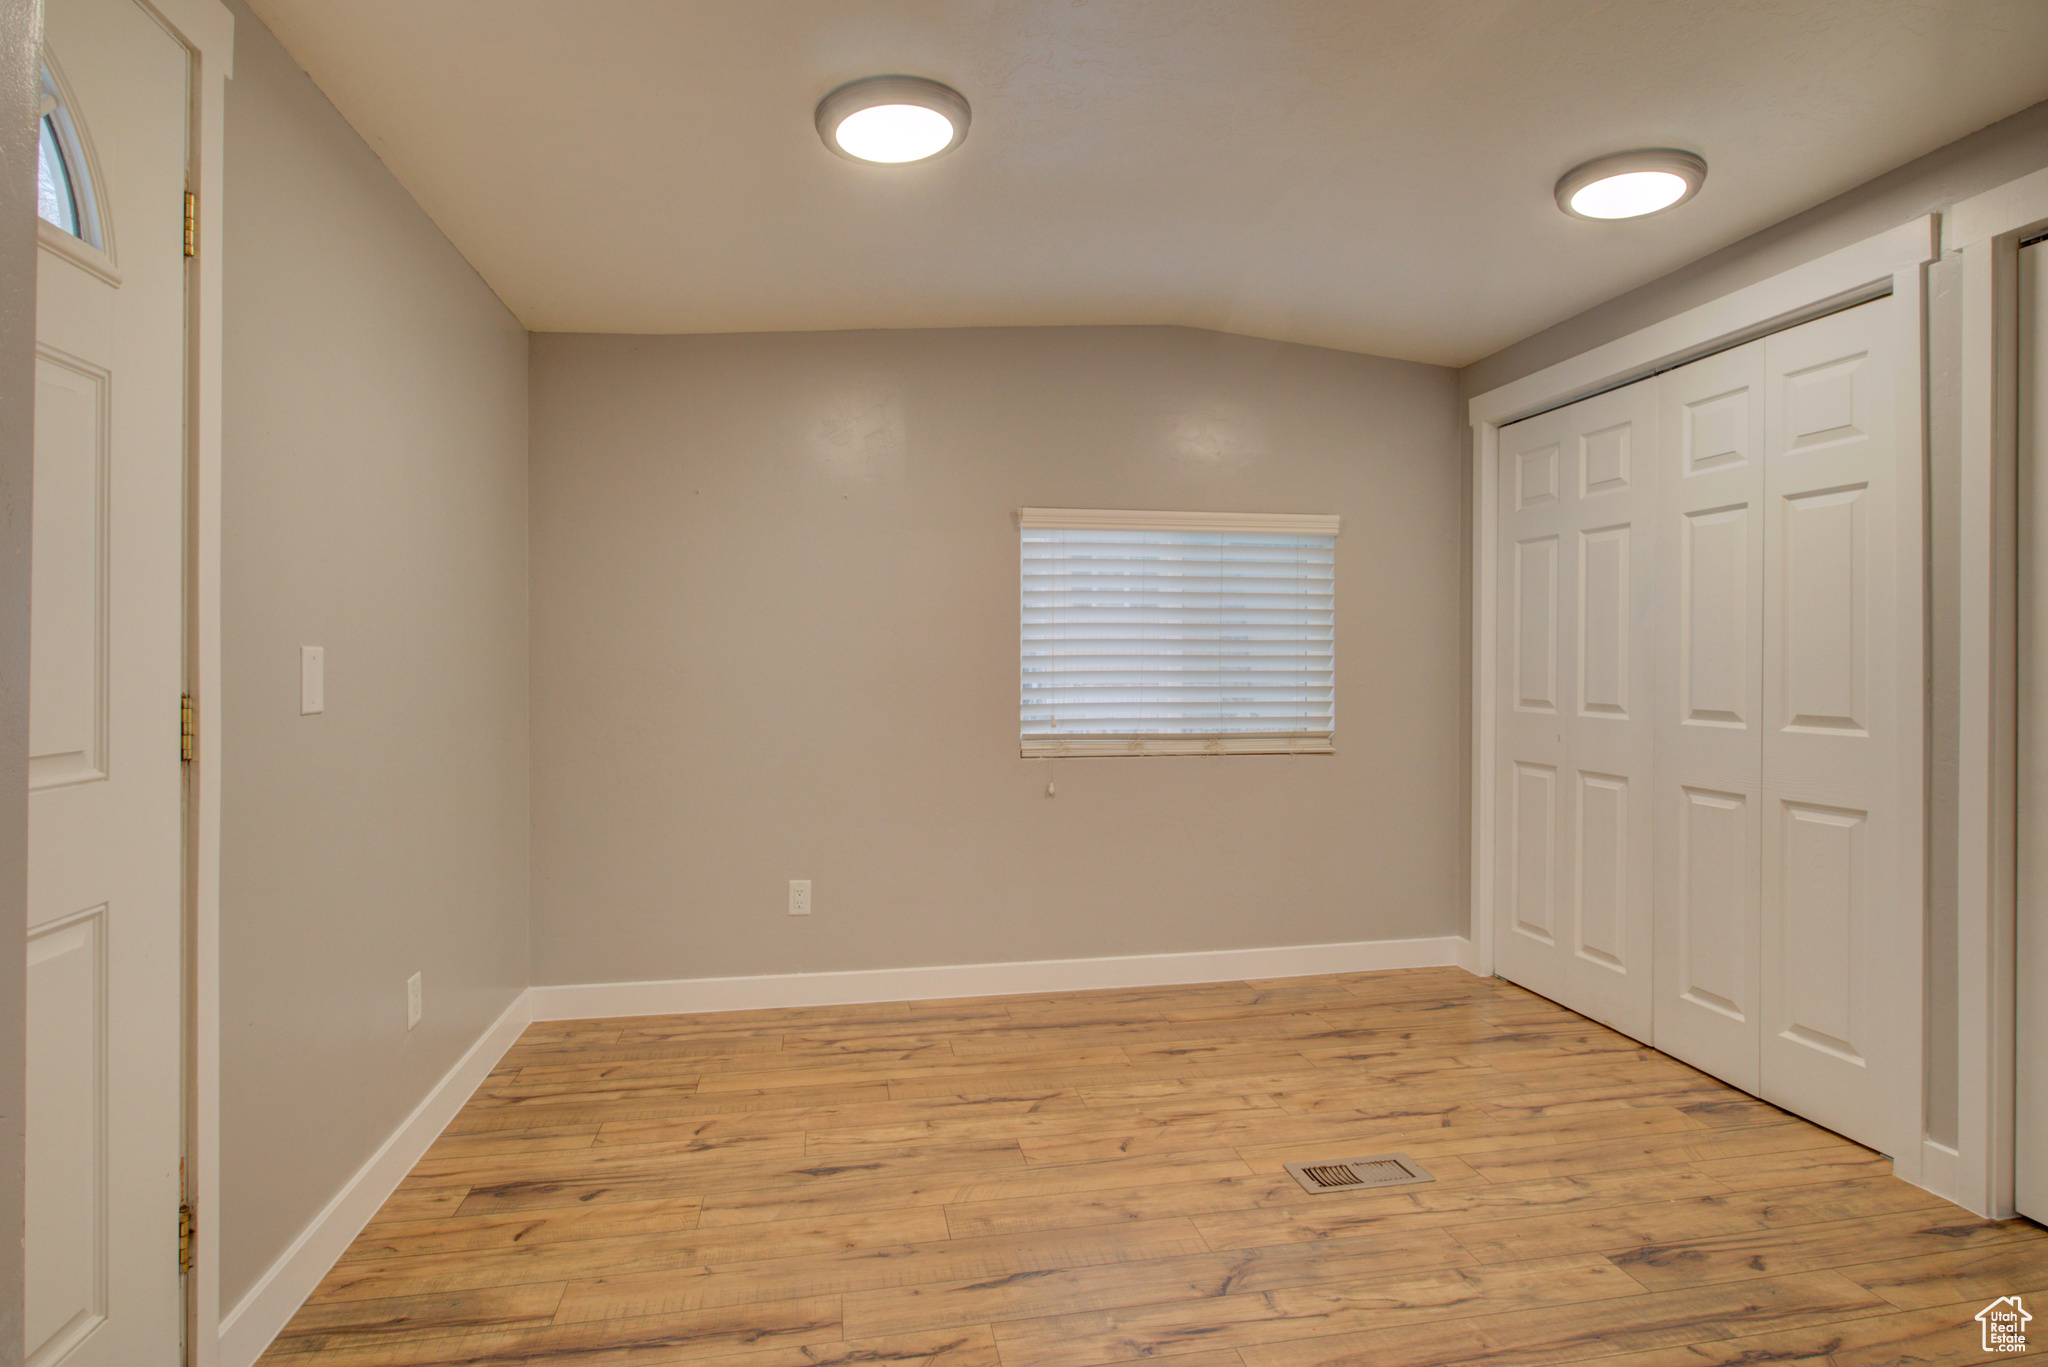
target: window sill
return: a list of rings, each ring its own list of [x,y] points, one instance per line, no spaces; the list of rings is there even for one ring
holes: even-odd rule
[[[1309,735],[1259,736],[1238,735],[1218,737],[1098,737],[1063,739],[1028,737],[1021,742],[1020,756],[1029,759],[1072,757],[1257,754],[1334,754],[1333,737]]]

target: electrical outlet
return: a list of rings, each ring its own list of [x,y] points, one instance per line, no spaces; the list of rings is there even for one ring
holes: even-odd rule
[[[789,884],[789,893],[788,914],[794,916],[808,916],[811,912],[811,881],[807,880],[791,880]]]
[[[423,992],[421,972],[415,972],[406,980],[407,1000],[407,1028],[410,1030],[419,1024],[423,1011]]]

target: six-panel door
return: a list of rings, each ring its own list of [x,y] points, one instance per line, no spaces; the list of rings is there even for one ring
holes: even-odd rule
[[[1634,1037],[1649,1040],[1652,1018],[1651,897],[1654,636],[1651,623],[1658,463],[1654,381],[1647,381],[1528,420],[1502,432],[1498,774],[1500,927],[1495,950],[1505,975]]]

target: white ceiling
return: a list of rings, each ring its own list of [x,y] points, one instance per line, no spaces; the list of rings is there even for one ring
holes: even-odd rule
[[[2040,0],[694,0],[251,0],[254,8],[529,329],[652,333],[997,325],[1175,323],[1462,365],[2048,96],[2048,4]],[[929,76],[961,89],[975,110],[969,139],[950,156],[918,167],[868,167],[830,154],[811,125],[816,100],[843,81],[884,72]],[[1712,169],[1699,197],[1660,219],[1604,225],[1566,218],[1550,197],[1557,176],[1591,156],[1656,144],[1699,151]]]

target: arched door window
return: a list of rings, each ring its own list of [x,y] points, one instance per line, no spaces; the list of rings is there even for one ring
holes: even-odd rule
[[[95,192],[80,129],[48,64],[43,69],[38,174],[38,213],[44,221],[94,247],[104,249]]]

